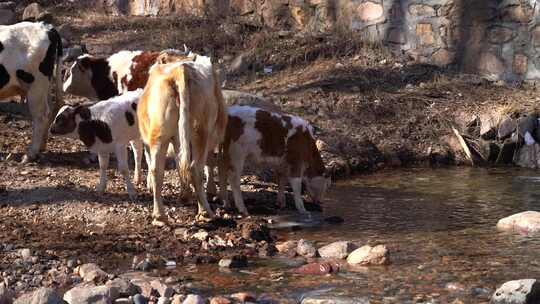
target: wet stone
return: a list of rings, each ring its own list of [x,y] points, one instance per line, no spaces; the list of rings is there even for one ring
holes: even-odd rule
[[[378,265],[386,264],[388,261],[388,249],[383,245],[378,245],[373,247],[368,245],[366,245],[354,251],[348,256],[347,261],[349,264],[358,265],[367,265],[371,264]]]
[[[317,250],[313,242],[307,240],[301,239],[300,241],[299,239],[297,246],[296,251],[298,255],[309,258],[315,257],[317,254]]]
[[[219,267],[226,268],[236,268],[247,267],[248,263],[247,261],[247,257],[243,255],[236,255],[228,258],[224,258],[219,261]]]
[[[339,266],[337,263],[329,262],[314,262],[316,263],[312,263],[304,265],[294,270],[295,273],[305,275],[323,275],[331,273],[334,273],[339,271]]]
[[[335,242],[317,249],[319,254],[322,258],[328,258],[345,259],[351,252],[357,248],[353,243],[346,241],[338,241],[340,242]]]
[[[540,212],[534,211],[527,211],[515,214],[502,219],[498,221],[497,226],[498,230],[513,231],[523,233],[535,233],[540,231]]]
[[[505,283],[498,288],[493,295],[491,299],[491,304],[527,304],[540,303],[540,284],[537,280],[533,279],[525,279],[519,280],[509,281]]]

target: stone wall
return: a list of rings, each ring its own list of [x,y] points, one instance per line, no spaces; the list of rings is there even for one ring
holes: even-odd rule
[[[540,49],[540,28],[539,3],[534,0],[100,0],[104,9],[113,14],[147,15],[189,14],[214,16],[218,18],[233,15],[246,16],[271,28],[318,32],[330,32],[337,28],[353,30],[367,39],[383,42],[405,53],[420,62],[427,62],[442,66],[455,65],[465,72],[480,73],[494,79],[515,80],[540,78],[540,62],[538,56]]]

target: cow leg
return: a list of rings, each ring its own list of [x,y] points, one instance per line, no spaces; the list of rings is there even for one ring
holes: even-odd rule
[[[214,217],[215,215],[210,206],[207,200],[207,196],[203,186],[203,168],[200,164],[196,164],[198,165],[193,166],[191,170],[192,179],[195,190],[198,200],[198,214],[201,215],[205,212],[207,213],[209,217]]]
[[[162,190],[164,174],[166,153],[168,143],[163,144],[158,143],[155,145],[150,147],[150,154],[151,164],[149,172],[152,175],[151,186],[153,193],[153,199],[154,203],[153,210],[153,219],[154,217],[153,225],[161,225],[165,222],[167,222],[167,218],[165,213],[163,204],[162,199]]]
[[[107,171],[109,164],[110,154],[107,152],[99,152],[98,154],[98,158],[100,171],[100,175],[99,184],[98,184],[96,189],[98,193],[100,195],[104,193],[106,189],[107,181]]]
[[[152,161],[149,149],[146,145],[144,148],[144,152],[148,170],[146,184],[148,190],[152,192],[152,187],[153,181],[151,169],[151,165]]]
[[[224,152],[220,150],[218,153],[217,162],[218,166],[219,184],[219,197],[223,204],[224,208],[230,208],[231,206],[230,200],[228,199],[227,190],[227,180],[228,176],[227,171],[227,166],[225,162],[224,156]]]
[[[142,179],[141,174],[142,176],[142,161],[143,149],[143,145],[142,140],[138,139],[136,140],[131,141],[131,144],[134,156],[135,164],[134,178],[134,182],[137,186],[141,183]]]
[[[301,196],[302,182],[302,178],[300,177],[292,177],[288,179],[293,191],[294,198],[296,209],[302,214],[310,215],[310,213],[305,209],[302,197]]]
[[[122,145],[117,145],[115,148],[115,153],[118,163],[118,170],[122,176],[124,180],[129,197],[132,201],[136,199],[136,192],[134,187],[132,183],[131,183],[128,164],[127,157],[127,151],[126,146]]]
[[[27,93],[27,101],[32,121],[32,137],[30,146],[27,153],[23,159],[23,163],[25,163],[36,158],[41,148],[45,148],[47,139],[50,120],[50,111],[47,98],[48,90],[48,85],[42,84],[35,82]]]
[[[215,183],[214,170],[215,166],[216,168],[216,162],[215,158],[214,153],[210,153],[207,164],[205,167],[205,173],[207,182],[207,186],[206,189],[207,193],[216,194],[217,194],[217,188]]]
[[[241,175],[243,171],[244,159],[240,157],[240,158],[233,160],[232,168],[229,172],[229,183],[230,183],[236,208],[241,213],[248,216],[248,211],[244,203],[240,186],[241,182]]]
[[[278,181],[278,190],[277,201],[279,208],[283,209],[286,207],[285,188],[287,180],[287,175],[282,172],[276,172],[277,177]]]
[[[180,165],[180,152],[181,154],[180,147],[180,143],[177,137],[175,137],[172,142],[175,156],[176,167],[179,175],[179,179],[182,180],[181,175],[180,168],[179,163]],[[190,186],[189,184],[180,183],[179,188],[181,195],[181,197],[188,197],[191,191]]]

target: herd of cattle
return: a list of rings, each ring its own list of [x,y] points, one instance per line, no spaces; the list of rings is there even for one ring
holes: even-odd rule
[[[109,57],[98,57],[86,54],[78,57],[66,72],[63,83],[61,68],[62,46],[60,36],[52,26],[44,23],[23,22],[13,25],[0,27],[0,100],[17,95],[26,98],[32,120],[32,141],[23,162],[31,161],[45,148],[48,134],[80,139],[89,150],[98,155],[100,171],[99,192],[105,192],[110,153],[115,153],[119,170],[125,181],[128,194],[133,200],[137,193],[131,181],[128,166],[127,145],[131,144],[135,161],[134,182],[142,182],[141,166],[143,153],[148,166],[147,187],[153,194],[154,208],[153,215],[156,225],[166,221],[161,192],[163,183],[166,154],[170,144],[174,149],[181,186],[193,185],[198,203],[199,215],[215,216],[207,200],[206,191],[216,193],[213,173],[217,165],[219,176],[219,196],[226,207],[230,207],[230,201],[227,197],[227,182],[231,185],[235,207],[243,214],[247,214],[240,189],[240,178],[246,161],[273,166],[278,178],[278,203],[283,207],[285,203],[284,188],[288,180],[293,190],[295,204],[298,211],[308,214],[302,201],[301,192],[303,181],[312,200],[319,202],[330,183],[320,154],[316,146],[312,126],[299,117],[252,106],[226,105],[216,71],[209,57],[190,52],[171,49],[159,52],[121,51]],[[63,92],[100,101],[93,104],[64,105]],[[54,101],[49,93],[53,86],[55,93]],[[204,190],[204,173],[208,182]]]

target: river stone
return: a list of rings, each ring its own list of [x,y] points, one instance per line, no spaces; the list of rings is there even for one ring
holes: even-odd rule
[[[210,304],[228,304],[232,303],[231,300],[228,299],[224,297],[214,297],[210,300]]]
[[[247,267],[248,262],[247,261],[247,257],[243,255],[236,255],[228,258],[224,258],[220,260],[218,266],[224,268],[236,268]]]
[[[369,304],[370,302],[368,298],[362,297],[354,297],[354,298],[335,296],[311,296],[303,299],[301,304]]]
[[[292,240],[290,240],[285,242],[276,244],[275,246],[278,251],[280,254],[284,254],[288,256],[294,257],[296,255],[296,251],[298,243],[299,242]]]
[[[76,267],[74,272],[80,276],[85,282],[104,282],[108,279],[108,274],[100,268],[96,264],[92,263],[87,263]]]
[[[498,229],[508,231],[513,231],[525,233],[535,233],[540,231],[540,212],[534,211],[526,211],[524,212],[518,213],[502,219],[498,221],[497,226]]]
[[[31,293],[27,294],[20,297],[13,303],[15,304],[62,304],[67,303],[56,293],[55,289],[43,287]]]
[[[133,300],[134,304],[147,304],[148,302],[144,296],[140,294],[136,294],[133,298]]]
[[[535,279],[524,279],[518,280],[509,281],[505,283],[498,288],[493,295],[490,302],[492,304],[527,304],[540,303],[540,283]]]
[[[127,280],[122,278],[116,278],[116,279],[108,281],[105,286],[109,286],[117,288],[120,296],[125,297],[133,296],[133,295],[137,294],[138,290],[136,286],[134,284]]]
[[[339,264],[334,262],[314,262],[316,263],[312,263],[304,265],[294,270],[295,273],[305,275],[323,275],[331,273],[335,273],[339,271]]]
[[[154,280],[150,282],[150,283],[153,289],[155,289],[161,297],[164,297],[168,298],[172,297],[174,293],[174,289],[168,286],[159,280]]]
[[[122,298],[115,300],[114,304],[133,304],[133,300],[129,298]]]
[[[205,304],[205,302],[203,298],[201,296],[193,294],[189,294],[183,302],[183,304]]]
[[[378,245],[374,247],[368,246],[370,245],[366,245],[349,254],[347,261],[349,264],[358,265],[365,265],[374,264],[379,265],[387,263],[388,251],[385,245]]]
[[[319,255],[323,258],[328,258],[345,259],[351,252],[357,248],[357,246],[350,242],[346,241],[338,241],[322,247],[318,249]]]
[[[10,289],[6,287],[5,286],[2,282],[0,285],[0,304],[11,304],[15,295],[15,293]]]
[[[317,254],[317,250],[315,247],[313,242],[307,240],[301,239],[300,241],[299,239],[297,246],[296,251],[298,255],[309,258],[315,257]]]
[[[119,291],[114,287],[106,286],[78,286],[71,289],[64,294],[64,300],[70,304],[86,304],[90,303],[95,304],[110,304],[119,297]]]

